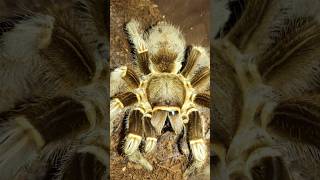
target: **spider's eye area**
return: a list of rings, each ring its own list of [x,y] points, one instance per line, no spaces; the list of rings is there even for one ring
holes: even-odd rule
[[[171,111],[170,110],[169,115],[173,116],[179,113],[178,111]]]

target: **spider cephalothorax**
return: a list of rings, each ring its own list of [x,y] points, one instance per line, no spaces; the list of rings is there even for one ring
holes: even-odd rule
[[[208,107],[210,98],[204,89],[208,88],[209,84],[209,57],[205,49],[201,47],[191,47],[186,56],[185,41],[180,31],[173,26],[165,22],[161,22],[154,26],[146,33],[140,33],[139,24],[137,21],[133,20],[126,25],[126,30],[135,52],[135,57],[140,71],[124,66],[115,69],[111,74],[111,94],[113,97],[111,104],[111,121],[125,107],[132,107],[128,117],[128,133],[125,141],[123,150],[130,160],[140,163],[146,168],[151,170],[152,166],[143,158],[139,151],[139,146],[144,136],[145,140],[144,152],[149,153],[155,148],[157,140],[157,135],[160,135],[167,119],[168,119],[172,128],[179,135],[186,126],[188,139],[193,157],[193,164],[203,164],[207,156],[207,152],[205,142],[203,138],[203,120],[200,112],[198,108],[201,106]],[[186,62],[183,68],[182,63],[186,57]],[[122,90],[125,85],[127,91]]]

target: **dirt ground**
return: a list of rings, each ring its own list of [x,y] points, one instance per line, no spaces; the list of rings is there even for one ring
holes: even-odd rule
[[[196,3],[191,3],[192,0],[181,0],[172,2],[169,0],[157,0],[153,1],[145,0],[129,0],[125,1],[115,0],[110,0],[110,7],[111,32],[110,37],[110,60],[111,58],[110,68],[113,69],[120,65],[132,65],[132,57],[130,54],[130,48],[123,30],[124,24],[132,18],[134,18],[141,22],[146,28],[158,21],[163,20],[168,21],[180,27],[186,39],[188,44],[192,44],[201,45],[207,47],[209,44],[208,36],[209,18],[209,0],[201,0]],[[129,179],[150,179],[155,180],[159,179],[164,180],[177,180],[182,179],[182,175],[188,164],[188,157],[180,152],[177,145],[177,135],[169,131],[165,133],[158,139],[157,148],[155,152],[146,157],[153,166],[154,170],[151,172],[145,170],[139,165],[129,162],[127,158],[121,155],[121,142],[124,136],[123,122],[124,112],[114,123],[114,127],[113,134],[111,138],[110,167],[110,175],[112,180]],[[208,162],[205,168],[190,179],[209,179],[208,174]],[[206,114],[207,126],[209,123],[209,115],[208,111],[204,111]],[[206,173],[202,172],[206,169]]]

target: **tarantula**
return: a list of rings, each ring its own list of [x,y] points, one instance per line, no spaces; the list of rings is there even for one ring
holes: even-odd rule
[[[188,139],[193,157],[193,167],[197,165],[200,166],[205,162],[207,155],[207,151],[206,144],[203,137],[203,119],[198,107],[205,107],[209,108],[210,95],[203,90],[209,87],[210,67],[210,60],[207,52],[203,47],[193,46],[185,56],[186,48],[184,37],[181,32],[175,27],[166,22],[159,22],[148,31],[142,31],[139,24],[136,20],[132,20],[126,24],[125,28],[134,51],[134,57],[136,60],[139,70],[124,66],[116,68],[111,74],[111,93],[112,99],[110,107],[111,122],[126,107],[130,107],[131,110],[127,119],[127,128],[128,132],[125,138],[123,149],[124,154],[132,161],[139,163],[148,170],[153,170],[152,166],[141,154],[139,148],[143,138],[145,138],[144,153],[150,153],[155,149],[157,142],[157,135],[161,135],[161,132],[167,120],[176,134],[180,134],[183,130],[187,131]],[[185,65],[182,63],[186,59]]]
[[[76,0],[65,4],[49,1],[41,2],[38,8],[26,3],[29,9],[17,9],[11,10],[17,13],[8,18],[4,19],[0,22],[0,153],[0,169],[1,179],[106,179],[106,173],[108,153],[107,146],[107,101],[108,97],[107,76],[108,67],[107,62],[107,18],[106,11],[102,8],[106,7],[105,1]]]
[[[320,44],[319,1],[291,1],[265,0],[236,0],[238,1],[224,1],[232,12],[225,11],[225,7],[221,7],[220,12],[225,12],[225,17],[230,16],[223,24],[212,42],[211,50],[213,73],[213,113],[214,122],[211,129],[213,133],[212,172],[213,179],[253,179],[258,180],[319,179],[320,156],[319,141],[320,98],[319,93],[319,54]],[[223,1],[216,0],[213,5],[214,6]]]

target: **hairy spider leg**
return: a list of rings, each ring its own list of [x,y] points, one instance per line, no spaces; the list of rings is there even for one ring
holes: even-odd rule
[[[134,104],[138,102],[138,99],[136,95],[132,92],[123,92],[125,93],[115,94],[111,101],[110,108],[110,114],[111,126],[113,121],[122,110],[126,107]],[[121,66],[113,71],[111,74],[111,81],[118,83],[122,80],[128,85],[131,90],[133,90],[139,87],[140,83],[139,77],[138,76],[132,69],[125,66]]]
[[[89,101],[81,101],[65,96],[61,96],[34,103],[25,104],[21,107],[9,112],[6,118],[8,122],[2,127],[8,130],[1,135],[0,139],[5,138],[2,142],[1,149],[5,151],[0,157],[1,161],[9,168],[14,172],[19,169],[19,163],[13,163],[7,160],[18,154],[18,151],[25,151],[23,158],[19,156],[22,161],[34,160],[39,151],[47,145],[68,137],[77,135],[83,132],[94,128],[96,119],[95,117],[97,112],[95,111],[96,107]],[[3,176],[9,175],[3,172]],[[15,145],[12,144],[14,141]]]
[[[205,93],[198,93],[200,94],[195,94],[193,98],[193,102],[198,105],[205,107],[210,108],[210,95]]]
[[[155,149],[157,141],[156,134],[156,132],[154,128],[151,123],[151,115],[147,115],[143,117],[143,126],[146,140],[145,145],[144,151],[147,153],[149,153],[153,151]]]
[[[192,158],[192,163],[187,169],[184,174],[185,177],[188,177],[194,170],[199,168],[202,167],[205,162],[207,155],[207,147],[203,138],[203,123],[202,118],[199,112],[200,111],[198,111],[194,109],[189,112],[188,117],[189,118],[187,135],[193,159]]]
[[[140,34],[140,24],[139,22],[135,20],[131,20],[130,22],[126,24],[125,29],[128,34],[129,41],[132,43],[135,53],[135,58],[137,59],[138,65],[140,69],[144,74],[148,74],[150,73],[149,64],[149,55],[147,45],[143,38]]]
[[[128,158],[132,161],[140,164],[144,167],[149,170],[153,169],[152,165],[145,159],[139,151],[139,147],[144,133],[144,127],[143,129],[144,123],[144,118],[145,118],[143,110],[141,108],[137,108],[133,110],[132,110],[129,115],[127,124],[128,126],[128,135],[126,136],[125,143],[123,148],[124,152]],[[151,139],[151,141],[146,145],[152,148],[154,148],[155,144],[153,140]],[[152,149],[148,149],[146,150],[150,150]]]
[[[202,74],[203,72],[205,76],[208,80],[207,76],[209,76],[210,70],[210,59],[206,49],[200,46],[192,46],[188,52],[187,54],[185,66],[181,69],[181,74],[186,78],[190,80],[196,76],[198,76],[199,72],[197,71],[203,71]],[[194,80],[194,81],[195,84],[198,81],[195,81],[196,80],[200,78],[201,77],[199,77]]]

